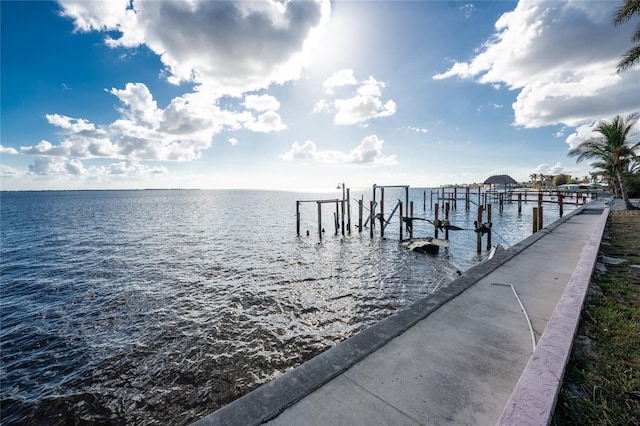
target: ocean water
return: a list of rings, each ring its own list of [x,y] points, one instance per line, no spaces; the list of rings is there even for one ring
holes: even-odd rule
[[[1,232],[0,280],[1,406],[2,424],[188,424],[342,341],[362,329],[434,291],[486,256],[487,252],[476,253],[475,205],[466,213],[463,201],[451,213],[451,223],[465,229],[450,232],[451,247],[435,255],[410,252],[399,242],[399,223],[395,214],[381,239],[379,225],[371,239],[368,227],[360,234],[353,225],[351,235],[335,234],[333,204],[322,205],[323,237],[319,239],[317,203],[301,204],[301,237],[296,236],[296,200],[338,199],[342,195],[267,191],[242,191],[152,190],[124,191],[1,192],[0,204]],[[516,204],[506,204],[503,214],[493,205],[493,244],[512,245],[531,234],[531,201],[517,214]],[[434,218],[429,196],[424,207],[424,189],[410,189],[415,217]],[[357,198],[368,208],[372,190],[352,191],[352,223],[358,220]],[[414,236],[433,236],[433,228],[427,221],[415,221]],[[384,207],[387,216],[403,193],[387,190]],[[545,205],[545,223],[551,223],[559,216],[556,205]],[[576,206],[565,206],[566,213]]]

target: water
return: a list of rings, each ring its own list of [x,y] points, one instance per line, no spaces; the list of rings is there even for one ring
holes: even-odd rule
[[[385,231],[386,239],[354,231],[351,236],[334,235],[334,204],[323,204],[323,239],[318,241],[316,203],[301,205],[301,237],[296,236],[295,201],[333,198],[337,195],[263,191],[71,191],[1,193],[1,399],[3,424],[187,424],[203,416],[433,291],[485,256],[476,254],[476,237],[474,231],[451,231],[451,248],[434,256],[409,252],[399,242],[397,214]],[[504,214],[493,213],[494,244],[512,245],[530,234],[532,202],[518,216],[515,205],[507,205]],[[473,228],[475,206],[469,214],[460,202],[450,221],[461,228]],[[423,190],[411,189],[415,216],[433,218],[431,207],[422,208]],[[413,236],[432,236],[432,228],[427,222],[416,221]],[[386,191],[387,214],[403,194]],[[545,205],[546,222],[556,220],[557,210]],[[357,203],[352,204],[353,223],[357,223]],[[369,190],[363,192],[366,206],[371,195]],[[353,200],[363,194],[354,190]]]

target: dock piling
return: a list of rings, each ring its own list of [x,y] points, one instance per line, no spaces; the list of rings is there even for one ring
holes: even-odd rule
[[[482,205],[478,205],[477,219],[474,223],[476,227],[477,241],[477,252],[481,254],[482,248],[482,227],[483,209]]]
[[[491,230],[492,226],[492,205],[488,203],[487,210],[487,224],[488,228],[487,235],[487,240],[486,249],[490,251],[492,244],[492,234]]]

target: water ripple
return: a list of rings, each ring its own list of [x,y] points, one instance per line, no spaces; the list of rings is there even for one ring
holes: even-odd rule
[[[433,257],[405,251],[391,229],[387,240],[356,233],[346,239],[329,232],[318,242],[315,205],[303,210],[302,230],[311,229],[310,236],[295,237],[294,200],[315,198],[313,194],[248,191],[108,191],[100,192],[50,192],[2,193],[1,212],[1,374],[2,424],[187,424],[266,382],[429,293],[442,280],[452,280],[457,269],[464,269],[476,261],[474,232],[452,234],[452,249]],[[529,217],[505,214],[494,217],[494,229],[511,245],[528,233]],[[470,229],[474,216],[460,211],[453,213],[452,223]],[[329,208],[322,222],[331,226],[333,214]],[[416,227],[416,233],[430,234],[431,229]]]

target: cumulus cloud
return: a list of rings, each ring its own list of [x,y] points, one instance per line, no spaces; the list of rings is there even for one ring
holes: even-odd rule
[[[366,80],[361,82],[351,97],[331,100],[322,100],[315,104],[314,112],[335,112],[334,123],[340,125],[350,125],[359,124],[366,127],[368,122],[374,118],[387,117],[393,115],[396,111],[397,107],[394,101],[390,100],[384,103],[381,99],[382,95],[382,91],[387,85],[383,82],[377,81],[372,75]],[[329,87],[332,89],[340,85],[352,84],[356,81],[351,82],[352,70],[344,70],[336,73],[324,83],[325,88]],[[327,93],[333,94],[333,90],[328,90]],[[349,82],[344,84],[339,82]]]
[[[574,148],[584,141],[594,136],[594,129],[597,123],[593,123],[581,125],[576,127],[574,132],[569,135],[566,139],[567,144],[568,144],[570,149]]]
[[[140,83],[128,83],[124,89],[112,89],[108,92],[114,95],[123,103],[119,110],[121,117],[110,124],[98,126],[88,121],[57,114],[46,114],[48,122],[57,127],[62,140],[56,146],[45,139],[33,146],[20,147],[23,153],[40,156],[75,158],[108,158],[132,160],[152,160],[187,161],[199,158],[202,151],[210,147],[212,136],[226,129],[237,129],[243,126],[252,127],[259,131],[282,128],[279,118],[270,116],[255,118],[248,112],[237,113],[223,110],[206,98],[204,94],[196,92],[174,98],[165,109],[158,108],[157,104],[146,86]]]
[[[383,145],[384,141],[380,139],[375,135],[370,135],[362,140],[359,145],[347,153],[333,150],[318,150],[316,144],[312,141],[307,141],[301,145],[295,142],[289,151],[279,157],[287,161],[300,160],[312,160],[320,163],[365,166],[388,166],[397,164],[396,155],[391,155],[387,156],[383,155]]]
[[[519,92],[513,107],[515,114],[515,125],[530,128],[561,124],[573,127],[604,117],[608,117],[633,111],[638,107],[638,79],[640,75],[640,66],[618,75],[615,66],[629,41],[629,33],[622,28],[614,28],[610,20],[614,10],[619,6],[616,2],[534,1],[520,1],[513,11],[503,14],[496,23],[494,35],[479,47],[477,54],[467,62],[455,62],[448,71],[434,75],[434,80],[455,77],[475,80],[479,83],[504,86]]]
[[[239,141],[235,138],[232,137],[228,139],[228,142],[233,146],[235,146],[239,144]]]
[[[0,146],[0,154],[9,155],[13,155],[18,154],[18,152],[15,148],[9,147],[5,147],[1,145]]]
[[[243,93],[267,87],[272,83],[282,83],[299,77],[301,70],[309,61],[309,50],[325,29],[331,11],[330,0],[298,1],[281,2],[273,0],[254,2],[243,1],[177,0],[150,1],[134,0],[114,0],[107,2],[96,2],[72,0],[60,0],[63,15],[73,21],[77,31],[97,31],[107,34],[106,43],[112,47],[134,48],[144,45],[159,56],[171,83],[192,82],[207,87],[222,95],[239,96]]]
[[[313,141],[307,141],[301,145],[296,142],[294,142],[290,150],[279,157],[283,159],[289,161],[296,160],[315,159],[318,151],[316,145]]]
[[[323,86],[327,94],[333,94],[336,87],[355,85],[358,83],[354,76],[352,69],[344,69],[342,70],[336,71],[333,75],[323,82]]]
[[[53,175],[66,174],[67,172],[65,161],[63,161],[53,158],[36,158],[33,164],[28,166],[29,171],[31,174],[42,175]]]
[[[245,98],[244,104],[246,108],[251,109],[258,111],[276,111],[280,108],[280,104],[275,97],[268,95],[247,95]]]
[[[134,177],[138,178],[147,177],[151,175],[167,173],[166,167],[162,166],[152,166],[145,165],[137,161],[120,161],[122,162],[113,163],[106,166],[92,167],[90,171],[93,174],[98,176],[111,175],[116,175],[122,177]]]
[[[268,132],[284,130],[286,126],[277,112],[280,103],[272,96],[247,96],[244,103],[245,107],[262,113],[256,116],[250,111],[235,112],[222,109],[202,92],[188,93],[173,99],[165,109],[159,108],[148,88],[143,83],[128,83],[124,89],[113,88],[108,91],[121,101],[120,118],[109,124],[98,126],[85,119],[70,117],[58,114],[46,114],[46,120],[57,128],[62,140],[57,145],[43,139],[38,145],[20,147],[23,153],[38,156],[88,159],[93,158],[109,158],[135,161],[141,160],[188,161],[200,158],[202,152],[210,147],[213,136],[225,130],[235,130],[243,127],[256,132]]]
[[[283,123],[279,114],[273,111],[268,111],[258,116],[256,120],[246,123],[246,127],[250,130],[257,132],[263,132],[265,133],[273,131],[277,131],[285,129],[286,125]]]
[[[81,161],[77,159],[70,159],[66,164],[66,169],[70,174],[77,175],[82,175],[87,174],[87,171]]]
[[[29,174],[37,175],[80,176],[94,178],[116,175],[122,177],[133,177],[138,178],[147,177],[156,174],[168,173],[166,167],[162,166],[148,166],[136,161],[122,161],[106,165],[85,167],[83,163],[77,159],[72,159],[68,160],[50,157],[38,157],[28,166]]]
[[[554,165],[546,164],[541,164],[532,170],[532,174],[533,173],[548,175],[556,175],[562,173],[566,173],[565,171],[566,167],[564,166],[562,162],[558,162]]]
[[[16,177],[20,176],[24,174],[24,172],[18,169],[2,164],[0,164],[0,177]]]
[[[286,125],[282,121],[280,115],[276,112],[279,108],[280,104],[275,97],[267,95],[257,96],[259,95],[247,95],[244,104],[246,108],[261,112],[264,112],[258,116],[257,119],[253,119],[246,122],[245,125],[248,129],[257,132],[265,132],[278,131],[286,129]]]

